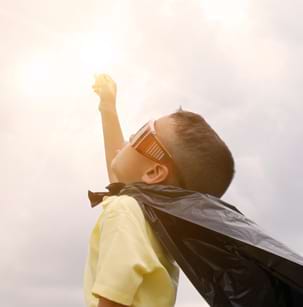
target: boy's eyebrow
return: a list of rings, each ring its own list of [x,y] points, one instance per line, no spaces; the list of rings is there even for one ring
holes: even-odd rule
[[[158,134],[156,128],[157,120],[155,118],[153,125],[154,125],[154,129],[158,136]]]
[[[134,136],[136,134],[131,134],[129,137],[129,141],[131,141],[131,140]]]
[[[148,123],[149,122],[145,123],[140,129],[139,128],[137,132],[141,131]]]

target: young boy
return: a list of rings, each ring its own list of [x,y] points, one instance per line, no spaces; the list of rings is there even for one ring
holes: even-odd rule
[[[221,197],[231,183],[234,173],[234,163],[231,153],[225,144],[200,115],[180,109],[176,112],[148,122],[137,132],[131,136],[128,142],[124,142],[116,108],[116,83],[107,75],[103,74],[97,77],[93,88],[100,98],[99,110],[101,114],[108,175],[111,183],[116,182],[130,183],[140,181],[150,184],[163,184],[172,185]],[[84,278],[84,288],[86,304],[90,307],[130,306],[139,307],[169,307],[175,305],[179,274],[179,269],[175,261],[166,254],[153,232],[136,200],[127,195],[105,197],[102,203],[103,211],[92,231]],[[149,132],[153,139],[161,148],[150,146],[140,147],[140,138]]]

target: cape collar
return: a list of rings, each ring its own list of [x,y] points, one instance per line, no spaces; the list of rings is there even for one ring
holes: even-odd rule
[[[121,190],[125,187],[125,183],[119,182],[115,182],[106,186],[106,189],[110,190],[107,193],[106,191],[102,192],[93,192],[89,190],[88,191],[88,197],[92,208],[96,206],[102,202],[105,195],[106,196],[118,195]]]

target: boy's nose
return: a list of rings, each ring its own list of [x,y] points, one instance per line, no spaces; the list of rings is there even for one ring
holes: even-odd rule
[[[120,148],[116,150],[116,154],[118,154],[118,152],[122,150],[128,143],[127,141],[124,141],[121,148]]]

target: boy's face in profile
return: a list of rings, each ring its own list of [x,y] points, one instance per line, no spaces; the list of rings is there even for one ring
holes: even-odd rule
[[[163,164],[153,161],[137,151],[134,147],[132,147],[131,143],[128,141],[112,160],[111,167],[115,175],[119,181],[126,183],[134,182],[139,181],[143,181],[149,183],[163,182],[169,175],[169,168]],[[172,124],[172,119],[168,116],[163,116],[155,121],[155,128],[157,136],[161,142],[164,142],[166,138],[173,137]],[[131,138],[135,137],[136,133],[131,136]]]

